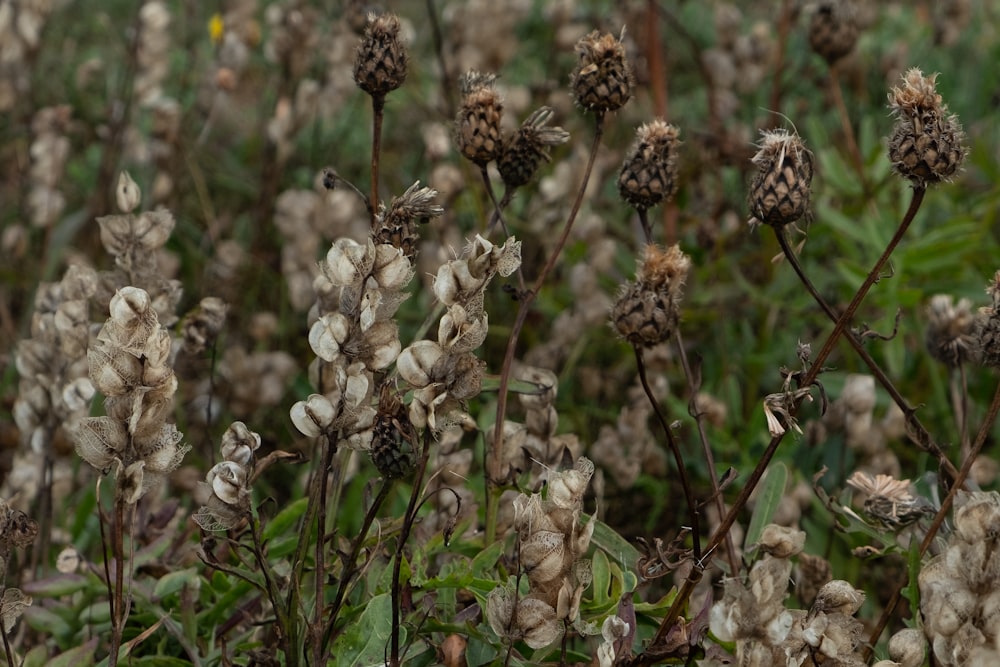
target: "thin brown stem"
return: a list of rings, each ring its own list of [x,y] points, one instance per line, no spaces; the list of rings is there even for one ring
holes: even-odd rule
[[[957,470],[916,416],[916,410],[910,406],[892,381],[853,332],[848,332],[845,338],[865,364],[878,382],[886,391],[903,414],[907,424],[917,434],[913,442],[936,457],[942,469],[953,479],[957,476]],[[828,317],[835,323],[840,318],[818,291],[805,272],[787,237],[787,233],[784,228],[775,228],[775,234],[785,257],[806,289]]]
[[[406,544],[415,521],[419,500],[422,494],[422,483],[429,457],[430,444],[432,439],[431,432],[425,428],[421,455],[413,478],[411,495],[399,534],[397,547],[393,565],[393,575],[391,591],[392,605],[392,630],[389,663],[390,667],[397,667],[401,666],[400,649],[400,621],[401,589],[400,577],[401,573],[401,564],[404,554]]]
[[[983,447],[1000,411],[1000,384],[998,382],[993,398],[978,432],[967,459],[963,463],[954,482],[934,518],[920,546],[920,556],[924,556],[930,547],[953,504],[957,493],[962,489],[964,482]],[[870,635],[864,650],[863,659],[867,662],[873,654],[873,648],[886,627],[902,596],[902,590],[908,583],[908,579],[898,587],[890,598]]]
[[[861,183],[865,184],[864,166],[862,156],[856,141],[855,134],[846,105],[844,101],[840,81],[838,64],[834,63],[829,68],[831,87],[834,103],[837,109],[849,157]]]
[[[116,490],[114,504],[114,512],[112,530],[112,549],[115,562],[114,583],[114,593],[111,602],[111,640],[108,659],[108,666],[113,667],[117,666],[127,614],[124,598],[124,526],[125,500]]]
[[[372,228],[374,229],[378,213],[379,205],[378,185],[379,181],[379,159],[381,148],[381,140],[385,99],[384,95],[372,95],[373,120],[371,166],[371,193],[369,207]]]
[[[689,414],[695,421],[699,438],[711,481],[714,501],[719,518],[725,516],[725,505],[720,486],[713,452],[706,433],[704,425],[703,413],[697,408],[697,394],[699,390],[700,380],[696,376],[688,359],[680,330],[675,332],[678,355],[687,381],[689,393]],[[736,576],[740,569],[740,564],[731,535],[727,534],[725,542],[726,553],[730,568],[730,576]]]
[[[368,532],[380,508],[387,497],[392,485],[392,480],[387,479],[382,482],[380,490],[366,513],[360,532],[353,542],[349,556],[344,562],[342,574],[334,600],[330,607],[329,616],[324,633],[324,645],[328,644],[333,635],[336,622],[341,607],[358,569],[356,563],[358,557],[367,537]]]
[[[496,537],[496,515],[498,507],[499,495],[496,491],[498,482],[506,476],[506,471],[502,471],[503,427],[506,411],[510,378],[519,337],[533,302],[556,263],[566,243],[582,204],[603,135],[604,123],[604,113],[599,113],[595,119],[595,132],[584,174],[574,202],[561,234],[546,263],[540,272],[531,291],[521,291],[518,310],[509,336],[500,376],[493,442],[487,455],[486,476],[487,503],[486,510],[486,544],[492,544]]]
[[[314,559],[314,598],[313,621],[309,636],[312,651],[313,663],[317,665],[323,664],[324,643],[321,639],[320,629],[323,625],[324,603],[324,595],[326,580],[325,554],[326,544],[327,502],[328,479],[332,468],[333,459],[336,449],[334,442],[328,440],[325,447],[322,467],[319,472],[320,479],[319,490],[319,497],[317,505],[317,532]]]

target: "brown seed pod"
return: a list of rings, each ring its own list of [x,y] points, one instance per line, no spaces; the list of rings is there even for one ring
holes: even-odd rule
[[[373,97],[382,97],[401,86],[407,76],[408,57],[399,35],[401,28],[399,18],[394,14],[389,13],[378,15],[369,15],[368,25],[356,55],[354,69],[354,80],[360,88]]]
[[[469,70],[461,79],[462,104],[456,119],[456,143],[462,155],[479,166],[484,166],[499,157],[502,144],[501,129],[500,125],[503,109],[502,99],[495,87],[496,75]]]
[[[618,190],[623,200],[637,209],[647,209],[672,198],[677,188],[677,154],[679,129],[660,120],[655,120],[638,128],[635,141],[629,150],[621,169],[618,180]]]
[[[813,169],[812,155],[804,146],[798,135],[781,129],[764,132],[758,151],[752,159],[758,170],[751,185],[748,201],[752,215],[751,224],[765,223],[775,226],[782,226],[799,220],[808,210]]]
[[[577,41],[576,50],[579,57],[578,63],[570,78],[575,100],[584,109],[598,113],[617,110],[626,104],[631,97],[633,84],[633,75],[626,58],[625,48],[620,38],[595,31]]]
[[[850,0],[823,0],[818,5],[810,21],[809,38],[811,48],[831,65],[851,52],[857,42],[858,30],[854,15],[854,8]]]

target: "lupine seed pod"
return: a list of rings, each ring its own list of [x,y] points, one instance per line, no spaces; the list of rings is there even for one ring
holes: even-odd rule
[[[818,5],[810,21],[809,36],[811,48],[831,65],[852,51],[858,36],[858,27],[854,16],[855,10],[850,0],[822,0]]]
[[[963,144],[964,133],[956,116],[951,115],[936,90],[936,74],[925,77],[919,68],[911,68],[903,77],[903,84],[891,90],[888,96],[889,106],[896,120],[889,142],[889,156],[895,171],[920,187],[946,180],[956,174],[963,163],[967,150]]]
[[[542,107],[531,114],[517,130],[504,141],[502,153],[497,166],[502,179],[506,187],[515,188],[525,185],[532,179],[540,163],[550,159],[549,148],[567,142],[570,134],[560,127],[548,127],[547,124],[554,112],[548,107]]]
[[[812,154],[805,148],[799,136],[782,129],[764,131],[758,151],[751,160],[759,168],[752,182],[748,200],[752,216],[750,224],[766,223],[778,227],[797,221],[806,214],[809,206],[811,182],[813,174]]]
[[[679,129],[658,119],[638,127],[635,141],[629,150],[621,169],[618,180],[618,189],[622,199],[635,208],[645,210],[672,198],[677,188],[677,153]]]
[[[622,290],[612,309],[612,321],[619,334],[633,345],[653,346],[670,338],[679,323],[681,291],[690,266],[690,259],[675,245],[664,251],[653,244],[646,247],[644,260],[637,271],[636,281],[627,283]]]
[[[369,15],[367,28],[356,55],[354,70],[354,80],[360,88],[373,97],[382,97],[401,86],[407,76],[408,57],[399,35],[401,26],[399,19],[395,14],[388,13],[379,15]]]
[[[456,119],[456,140],[460,153],[475,164],[483,166],[499,157],[502,144],[501,129],[500,125],[503,108],[502,98],[495,88],[496,75],[469,70],[461,79],[462,104]]]
[[[614,111],[625,105],[631,97],[633,84],[633,77],[622,41],[624,34],[624,28],[621,37],[617,38],[610,34],[595,31],[577,41],[576,50],[579,58],[578,63],[571,76],[571,81],[574,97],[577,103],[586,110],[601,114],[607,111]]]

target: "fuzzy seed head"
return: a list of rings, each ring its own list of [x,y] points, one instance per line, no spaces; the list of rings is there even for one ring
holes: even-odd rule
[[[625,284],[612,310],[612,322],[619,334],[633,345],[653,346],[670,338],[679,323],[682,290],[690,265],[690,259],[675,245],[664,251],[654,244],[646,247],[645,256],[636,273],[636,281]]]
[[[504,140],[502,152],[497,166],[504,183],[508,188],[517,188],[530,182],[541,162],[550,160],[549,148],[567,142],[570,134],[560,127],[548,127],[547,124],[554,112],[548,107],[542,107],[530,115],[518,130]]]
[[[753,216],[750,221],[751,225],[764,223],[779,227],[799,220],[808,210],[813,172],[812,153],[805,148],[799,136],[782,129],[764,131],[758,151],[751,160],[759,168],[751,185],[748,203]]]
[[[903,75],[903,84],[891,90],[888,96],[889,107],[896,120],[889,142],[889,156],[896,172],[909,179],[919,187],[947,180],[956,174],[963,163],[967,150],[963,143],[964,133],[957,117],[949,113],[936,89],[936,74],[925,76],[918,68],[912,68]]]
[[[809,37],[811,48],[831,65],[852,51],[857,40],[858,31],[853,4],[848,0],[821,0],[810,22]]]
[[[496,75],[469,70],[461,79],[462,104],[456,119],[456,143],[462,155],[474,163],[482,167],[500,156],[502,141],[500,124],[503,110],[502,99],[495,87]]]
[[[407,76],[408,55],[400,39],[400,20],[395,14],[388,13],[379,15],[369,14],[368,25],[356,55],[354,70],[354,80],[360,88],[373,97],[382,97],[401,86]]]
[[[932,297],[926,309],[927,322],[926,337],[926,346],[932,357],[950,367],[955,368],[973,358],[976,347],[975,329],[976,321],[971,308],[971,302],[967,299],[962,299],[956,304],[951,295],[940,294]]]
[[[614,111],[625,105],[631,97],[634,81],[632,72],[626,57],[626,51],[621,39],[608,33],[602,34],[597,30],[577,41],[576,50],[579,58],[578,63],[571,76],[571,82],[575,100],[583,109],[596,113],[602,114],[607,111]]]
[[[622,199],[635,208],[644,210],[672,198],[677,188],[677,154],[679,129],[658,119],[639,127],[636,138],[625,159],[618,178],[618,188]]]

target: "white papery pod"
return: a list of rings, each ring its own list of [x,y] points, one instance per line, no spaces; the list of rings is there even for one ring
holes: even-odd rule
[[[133,220],[133,233],[139,246],[148,251],[156,250],[166,243],[176,224],[175,220],[171,212],[165,208],[161,207],[153,211],[146,211]]]
[[[135,356],[115,347],[107,342],[98,340],[88,351],[89,374],[95,387],[106,396],[122,396],[141,384],[142,364]]]
[[[214,466],[207,474],[206,479],[216,496],[225,503],[232,506],[241,506],[246,496],[246,488],[247,474],[245,468],[232,461],[222,461]]]
[[[105,471],[109,469],[113,462],[125,445],[127,436],[124,424],[117,420],[105,416],[101,417],[90,417],[79,420],[71,427],[70,432],[75,444],[76,451],[85,461],[98,470]]]
[[[574,469],[551,474],[548,481],[548,499],[560,508],[569,509],[579,509],[582,505],[582,499],[595,469],[593,462],[585,457],[580,457],[575,464]]]
[[[223,458],[244,467],[249,467],[255,452],[260,446],[261,439],[259,434],[251,430],[240,420],[231,424],[223,435],[220,448]]]
[[[17,621],[24,612],[27,607],[31,605],[33,601],[32,597],[25,594],[18,588],[5,588],[0,601],[0,622],[2,622],[4,631],[7,634],[11,633]]]
[[[344,378],[342,383],[343,391],[343,400],[345,404],[354,408],[361,405],[363,401],[367,398],[370,384],[369,378],[362,364],[353,364],[344,374]]]
[[[449,396],[447,390],[439,384],[432,384],[414,391],[408,414],[412,425],[418,430],[428,426],[432,431],[437,429],[437,419],[436,414],[437,408],[445,402]]]
[[[563,567],[566,537],[563,533],[541,530],[536,530],[520,543],[520,561],[532,585],[543,584],[554,580],[563,574]]]
[[[533,598],[525,598],[519,601],[516,617],[516,626],[520,631],[526,644],[534,649],[543,648],[553,643],[564,633],[563,622],[557,618],[556,611],[552,606],[541,600]]]
[[[440,319],[438,333],[438,343],[445,348],[451,348],[456,352],[469,352],[479,347],[485,339],[488,333],[488,318],[485,312],[478,318],[470,318],[465,308],[461,305],[456,303],[449,307],[448,311]]]
[[[140,288],[127,286],[118,290],[111,300],[109,308],[111,319],[121,327],[130,327],[137,322],[148,320],[152,311],[151,301],[147,292]]]
[[[71,412],[78,412],[86,409],[96,392],[94,385],[89,378],[77,378],[63,387],[61,395],[62,400],[67,409]]]
[[[153,472],[164,474],[172,472],[179,466],[190,447],[180,445],[183,435],[174,424],[163,424],[154,438],[143,444],[141,454],[146,463],[147,469]]]
[[[366,245],[362,245],[351,239],[342,236],[333,244],[327,254],[323,272],[335,286],[346,286],[354,284],[362,280],[369,275],[375,260],[375,246],[370,237]]]
[[[410,262],[401,249],[388,244],[381,244],[376,247],[375,261],[372,273],[374,278],[381,288],[389,290],[398,290],[407,284],[413,275],[413,271]]]
[[[312,394],[304,401],[298,401],[290,408],[290,417],[294,425],[300,432],[309,437],[318,437],[328,430],[337,416],[338,409],[325,396],[318,394]]]
[[[309,342],[312,349],[319,357],[325,361],[332,362],[337,358],[340,352],[340,347],[348,338],[350,334],[350,322],[344,315],[338,312],[325,314],[315,322],[309,332]]]
[[[389,366],[399,357],[401,350],[401,343],[398,336],[398,326],[394,320],[379,320],[365,334],[365,341],[367,349],[363,357],[369,370],[380,370]]]
[[[506,585],[498,585],[487,595],[486,618],[491,628],[500,638],[513,638],[517,636],[516,629],[514,625],[515,620],[514,616],[516,596],[512,586]]]
[[[141,191],[139,187],[127,171],[122,171],[119,176],[115,192],[116,202],[119,209],[122,213],[130,213],[137,207],[141,199]]]
[[[364,406],[356,412],[353,428],[357,429],[347,437],[346,443],[348,448],[360,451],[367,451],[371,450],[374,436],[374,423],[377,413],[375,409],[370,406]]]
[[[429,340],[421,340],[415,342],[402,351],[397,358],[397,370],[404,381],[417,388],[427,387],[432,381],[431,372],[434,366],[444,354],[444,350],[436,342]]]

